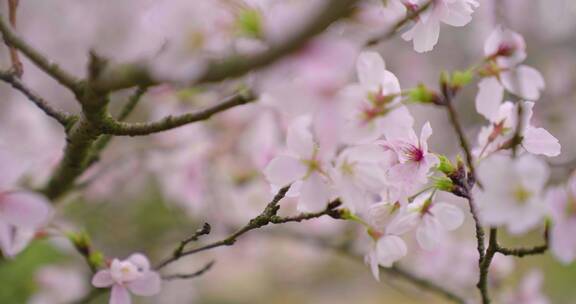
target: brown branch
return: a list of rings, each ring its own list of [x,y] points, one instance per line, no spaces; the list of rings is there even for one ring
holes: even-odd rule
[[[60,110],[54,108],[45,100],[31,89],[26,86],[18,76],[14,72],[10,71],[5,72],[0,70],[0,80],[1,80],[9,84],[15,89],[19,91],[23,94],[47,115],[57,121],[65,127],[69,127],[71,123],[72,123],[78,119],[75,115],[72,115]]]
[[[201,276],[207,272],[212,268],[215,263],[214,261],[211,261],[199,270],[193,273],[185,274],[173,274],[162,276],[162,279],[166,281],[176,280],[187,279],[195,278]]]
[[[536,246],[525,248],[524,247],[518,248],[508,248],[498,245],[497,252],[503,254],[503,255],[520,257],[521,258],[525,256],[537,255],[544,254],[549,248],[549,224],[550,223],[546,222],[544,233],[544,244]]]
[[[183,257],[223,246],[230,246],[234,244],[240,236],[248,232],[268,225],[269,224],[280,224],[290,222],[297,222],[318,218],[325,215],[329,215],[337,219],[339,214],[336,208],[341,205],[339,201],[335,201],[329,204],[328,205],[325,210],[313,213],[302,213],[296,216],[290,217],[279,217],[276,215],[279,209],[278,202],[284,198],[290,186],[288,186],[279,190],[279,191],[272,200],[259,215],[249,221],[250,222],[227,237],[221,240],[210,243],[201,247],[185,251],[176,251],[169,257],[160,262],[155,268],[160,269],[171,263],[176,261]]]
[[[0,14],[0,32],[6,44],[20,51],[41,69],[60,83],[71,90],[76,93],[79,92],[79,86],[78,81],[74,76],[63,70],[61,68],[31,46],[15,33],[14,33],[10,27],[4,20]]]
[[[132,95],[122,109],[117,119],[119,122],[126,120],[141,100],[144,95],[147,91],[147,87],[139,87]],[[113,138],[114,137],[108,134],[100,136],[94,144],[93,152],[90,160],[88,165],[91,165],[96,162],[99,158],[102,151],[109,145]]]
[[[331,0],[318,10],[317,14],[305,22],[301,30],[296,32],[280,43],[271,47],[267,50],[258,54],[243,56],[236,55],[209,63],[205,72],[193,82],[198,83],[218,82],[225,79],[237,77],[266,66],[299,49],[312,38],[321,33],[333,23],[351,13],[353,5],[359,0]],[[154,79],[148,70],[142,64],[121,64],[106,69],[98,78],[94,84],[95,89],[101,91],[113,91],[140,85],[150,85],[157,84],[158,80]]]
[[[471,176],[475,183],[477,183],[481,188],[481,183],[477,178],[476,171],[474,163],[474,159],[467,139],[465,135],[457,113],[453,105],[453,101],[454,97],[450,92],[445,92],[444,97],[444,102],[443,104],[447,110],[449,118],[453,128],[457,135],[461,148],[465,155],[467,165]]]
[[[485,249],[485,233],[478,216],[478,212],[474,202],[471,195],[469,196],[468,201],[470,212],[472,216],[475,225],[475,229],[477,244],[477,249],[479,256],[479,260],[478,264],[481,265],[484,259]]]
[[[21,77],[23,73],[23,65],[19,57],[17,49],[12,46],[7,44],[10,53],[10,57],[12,65],[12,68],[15,74],[19,77]],[[17,18],[17,9],[19,4],[19,0],[8,0],[9,12],[9,21],[12,27],[16,30]]]
[[[491,228],[489,238],[489,244],[483,259],[480,264],[479,271],[480,271],[479,280],[476,286],[480,292],[483,304],[488,304],[491,302],[490,298],[487,284],[488,278],[489,268],[493,258],[498,249],[497,236],[497,228]]]
[[[222,112],[237,106],[252,102],[256,98],[249,92],[247,93],[240,93],[230,96],[220,103],[205,109],[199,111],[177,116],[168,116],[156,122],[136,123],[127,123],[110,119],[106,120],[102,122],[102,133],[119,136],[142,136],[165,131],[179,127],[188,124],[208,119],[215,114]]]

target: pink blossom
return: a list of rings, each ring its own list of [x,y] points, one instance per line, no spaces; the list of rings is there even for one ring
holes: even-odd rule
[[[518,109],[519,103],[505,102],[498,107],[497,112],[493,113],[488,118],[490,122],[489,126],[483,127],[478,135],[479,147],[475,152],[481,157],[487,155],[506,147],[510,142],[515,134],[518,123]],[[561,146],[556,138],[545,129],[536,127],[530,124],[533,113],[534,102],[522,102],[522,128],[519,133],[522,137],[521,147],[531,154],[550,156],[556,156],[560,154],[561,150]]]
[[[401,103],[400,96],[401,90],[397,77],[387,70],[383,59],[378,53],[370,51],[362,52],[356,62],[356,72],[359,83],[350,84],[342,90],[343,107],[342,111],[345,115],[346,123],[342,136],[344,142],[351,143],[369,143],[384,135],[404,133],[412,127],[414,120],[406,108]]]
[[[529,154],[524,155],[516,159],[500,154],[495,154],[482,161],[478,169],[478,177],[483,185],[483,189],[476,188],[474,196],[479,208],[481,221],[486,225],[497,226],[506,226],[509,232],[513,234],[519,234],[524,233],[541,223],[545,214],[545,207],[542,200],[543,190],[549,175],[549,169],[545,162]]]
[[[423,125],[419,138],[411,128],[406,137],[400,136],[387,136],[387,140],[384,142],[384,146],[389,148],[396,153],[397,159],[397,163],[391,166],[387,173],[387,179],[392,185],[401,189],[405,189],[407,192],[411,192],[419,186],[426,183],[430,171],[438,162],[438,158],[433,154],[428,151],[428,140],[432,133],[432,128],[428,122]]]
[[[371,202],[371,197],[380,192],[385,186],[385,170],[384,165],[387,159],[390,155],[391,151],[386,151],[379,145],[371,144],[373,145],[363,145],[351,147],[342,151],[337,158],[333,175],[336,189],[345,206],[354,213],[358,211],[365,211]]]
[[[432,250],[437,246],[444,236],[445,232],[454,230],[461,226],[464,220],[464,213],[457,207],[448,203],[438,202],[433,202],[430,193],[425,193],[415,198],[413,202],[404,207],[395,219],[388,225],[387,232],[396,235],[402,235],[414,229],[416,230],[416,238],[420,247],[426,250]]]
[[[332,191],[328,174],[329,170],[329,165],[327,161],[330,158],[320,150],[318,144],[310,130],[310,126],[311,122],[309,117],[301,117],[293,122],[289,128],[287,134],[287,152],[274,158],[267,166],[264,171],[265,176],[272,185],[279,187],[286,186],[298,182],[292,188],[299,190],[299,201],[298,208],[302,211],[318,211],[325,207],[332,196]]]
[[[551,251],[558,260],[566,264],[571,263],[576,257],[576,239],[574,236],[576,232],[576,176],[573,175],[566,185],[558,186],[551,189],[547,192],[546,198],[546,202],[549,208],[553,221],[550,237],[550,243]]]
[[[475,0],[436,0],[432,2],[431,7],[421,14],[413,27],[402,35],[402,38],[407,41],[413,40],[414,50],[419,53],[431,51],[438,41],[440,30],[440,26],[441,22],[452,26],[459,27],[465,26],[471,21],[474,8],[480,4]],[[409,10],[415,10],[426,2],[422,0],[409,0],[405,2]]]
[[[400,208],[399,204],[386,202],[381,202],[376,204],[371,205],[367,211],[368,227],[368,234],[371,238],[370,247],[365,257],[365,261],[370,267],[374,278],[379,281],[379,266],[390,267],[407,254],[407,247],[403,239],[398,236],[388,231],[387,226],[392,219],[398,214]]]
[[[13,257],[24,249],[33,238],[39,228],[48,223],[52,213],[52,208],[49,202],[42,196],[33,192],[23,191],[16,191],[12,192],[6,192],[0,193],[0,248],[5,256]]]
[[[488,60],[488,66],[484,72],[488,75],[479,82],[479,90],[475,100],[477,111],[488,119],[496,114],[503,99],[504,89],[527,100],[534,101],[540,98],[540,91],[544,90],[545,84],[542,75],[534,68],[524,65],[519,65],[526,57],[525,47],[526,47],[523,37],[515,32],[497,27],[487,39],[484,46],[484,54]]]
[[[124,260],[113,259],[109,269],[100,270],[92,277],[92,284],[98,288],[112,288],[110,304],[131,304],[130,292],[131,293],[141,296],[151,296],[159,293],[161,286],[161,279],[158,273],[150,269],[150,265],[148,259],[142,254],[136,253]]]

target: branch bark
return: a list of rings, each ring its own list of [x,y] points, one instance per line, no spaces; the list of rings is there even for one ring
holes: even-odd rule
[[[70,126],[72,123],[78,119],[78,117],[74,115],[69,114],[65,112],[54,108],[45,100],[38,94],[31,89],[26,86],[18,76],[14,72],[8,71],[0,71],[0,80],[1,80],[9,84],[15,89],[19,91],[23,94],[39,108],[48,116],[54,119],[66,128]]]
[[[156,122],[136,123],[126,123],[109,118],[103,121],[101,126],[103,134],[122,136],[141,136],[161,132],[180,127],[184,125],[208,119],[214,115],[240,105],[243,105],[253,101],[257,98],[249,92],[247,93],[239,93],[231,96],[218,104],[196,112],[175,116],[168,116]]]
[[[337,200],[329,204],[328,205],[325,210],[313,213],[304,213],[291,217],[280,217],[276,215],[279,209],[278,202],[284,198],[289,189],[289,185],[279,190],[278,192],[272,200],[259,215],[249,221],[249,223],[244,226],[225,238],[194,249],[186,250],[177,250],[169,257],[162,261],[155,267],[157,270],[163,268],[185,256],[191,255],[208,250],[224,246],[230,246],[234,244],[240,236],[248,232],[268,225],[269,224],[280,224],[290,222],[299,222],[316,218],[326,215],[337,217],[338,211],[335,209],[340,206],[340,202]]]

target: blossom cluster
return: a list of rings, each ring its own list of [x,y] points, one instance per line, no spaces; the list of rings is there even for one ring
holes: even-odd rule
[[[441,24],[457,27],[467,26],[480,3],[475,0],[411,0],[359,1],[350,14],[279,59],[253,70],[245,77],[211,86],[180,89],[181,85],[195,82],[220,58],[247,58],[274,50],[299,33],[303,26],[294,19],[310,19],[330,1],[237,0],[233,1],[144,0],[134,8],[124,30],[129,40],[94,47],[90,44],[99,39],[98,30],[87,25],[81,45],[112,61],[136,63],[156,85],[146,93],[151,117],[170,122],[174,113],[186,112],[191,103],[205,105],[222,96],[213,89],[248,91],[257,102],[220,115],[225,118],[153,136],[148,144],[158,148],[142,156],[119,161],[129,169],[112,166],[120,175],[106,175],[93,186],[91,176],[99,177],[98,150],[84,169],[88,169],[71,188],[88,197],[118,197],[133,184],[143,188],[141,172],[152,173],[162,193],[192,217],[205,216],[224,226],[241,224],[247,218],[258,224],[260,207],[247,204],[262,201],[288,188],[285,201],[265,207],[269,217],[264,225],[282,218],[275,214],[295,203],[295,212],[306,219],[326,215],[355,224],[354,249],[360,252],[375,279],[380,280],[380,270],[410,260],[415,272],[429,279],[449,281],[453,287],[469,288],[478,282],[478,259],[485,240],[478,237],[478,245],[457,241],[457,229],[465,225],[469,208],[477,227],[502,228],[515,237],[544,227],[547,246],[558,261],[568,264],[576,260],[576,241],[571,233],[576,231],[576,174],[563,184],[551,185],[549,158],[559,156],[562,148],[557,138],[540,124],[536,112],[546,84],[539,70],[524,63],[528,56],[523,35],[498,25],[487,38],[479,62],[460,71],[441,73],[438,90],[422,83],[414,87],[400,86],[401,81],[387,65],[387,54],[373,47],[374,37],[397,32],[419,53],[431,51],[438,42]],[[0,199],[0,250],[3,256],[12,260],[35,239],[65,235],[93,270],[91,287],[110,289],[110,304],[131,304],[133,296],[154,296],[161,292],[163,277],[144,254],[134,253],[124,260],[108,258],[94,247],[86,233],[63,232],[69,223],[43,192],[21,182],[30,168],[18,159],[16,148],[0,149],[0,164],[7,173],[0,177]],[[77,301],[86,291],[73,271],[54,274],[49,267],[37,273],[40,289],[31,303]],[[433,149],[436,137],[449,137],[427,117],[423,121],[413,106],[447,108],[463,154],[445,155]],[[469,147],[453,108],[456,95],[473,81],[478,83],[473,105],[481,122],[475,142]],[[542,275],[536,271],[529,273],[516,290],[505,290],[497,295],[502,303],[547,303],[541,289]],[[496,255],[490,266],[489,283],[496,286],[512,272],[512,258]],[[90,24],[109,14],[109,7],[94,4],[94,17],[80,5],[71,9]],[[49,159],[42,159],[42,169],[58,170],[55,160],[64,142],[46,142]],[[61,295],[59,283],[75,282],[79,292]],[[335,235],[318,223],[305,233]],[[50,137],[46,128],[37,126],[39,137]],[[209,200],[241,203],[224,205],[209,204]],[[186,241],[171,257],[179,260]],[[104,132],[92,148],[105,141]],[[448,273],[457,265],[462,272]],[[236,242],[225,239],[219,246]]]

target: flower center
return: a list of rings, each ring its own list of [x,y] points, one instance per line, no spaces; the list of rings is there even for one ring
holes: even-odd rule
[[[516,51],[516,47],[514,44],[507,42],[502,42],[499,46],[495,55],[498,56],[508,57],[514,55],[512,54]]]
[[[355,163],[353,162],[348,162],[348,160],[345,160],[342,164],[340,168],[341,170],[344,175],[353,176],[354,174],[354,167]]]
[[[520,184],[513,188],[513,196],[517,203],[522,204],[528,203],[527,202],[532,196],[534,194]]]
[[[412,144],[409,144],[404,147],[403,147],[402,151],[407,159],[414,162],[421,162],[424,157],[424,151],[420,148]]]

